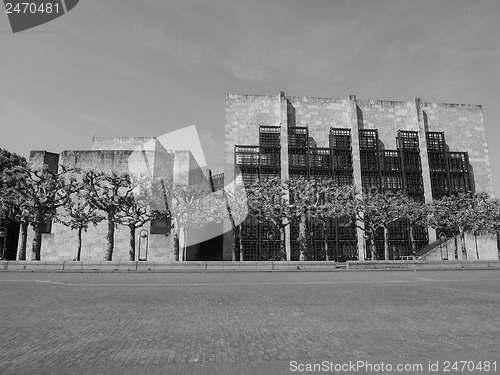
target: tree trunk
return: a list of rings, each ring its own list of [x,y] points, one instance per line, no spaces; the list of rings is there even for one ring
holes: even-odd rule
[[[245,260],[244,253],[243,239],[241,235],[241,224],[239,227],[239,241],[240,257],[240,261],[244,261]]]
[[[417,251],[416,246],[416,244],[414,234],[414,230],[413,225],[410,224],[409,227],[410,242],[411,246],[412,254],[415,255]]]
[[[129,241],[130,245],[129,250],[129,260],[131,261],[135,261],[135,246],[136,248],[135,239],[135,224],[133,225],[129,225],[129,231],[130,237]]]
[[[42,233],[45,222],[44,221],[45,216],[43,210],[38,209],[36,215],[36,219],[34,227],[35,232],[32,245],[32,261],[41,261],[41,253]]]
[[[300,253],[299,260],[301,261],[305,261],[305,254],[307,247],[307,243],[306,216],[304,212],[302,212],[301,215],[299,225],[299,239],[298,237],[299,243]]]
[[[459,229],[460,235],[460,236],[462,247],[462,253],[464,256],[466,261],[468,258],[467,251],[466,247],[465,240],[464,230],[461,228]]]
[[[114,248],[114,234],[115,228],[114,215],[114,211],[109,211],[107,214],[108,227],[107,238],[107,247],[105,256],[105,260],[108,261],[112,261],[113,252]]]
[[[286,255],[285,232],[285,227],[281,227],[283,228],[280,228],[280,260],[282,261],[286,261]]]
[[[384,256],[385,260],[389,260],[390,256],[389,251],[390,244],[389,243],[389,231],[387,226],[384,226]]]
[[[376,250],[375,243],[375,235],[374,231],[371,231],[369,234],[369,242],[371,254],[371,259],[372,261],[377,260]]]
[[[78,247],[76,260],[79,261],[81,260],[81,256],[82,238],[82,228],[78,228]]]
[[[23,221],[22,223],[21,221],[20,232],[20,239],[18,244],[17,259],[18,260],[26,260],[27,235],[28,228],[29,224],[27,221]]]
[[[179,239],[178,234],[176,229],[174,229],[173,237],[174,255],[174,261],[179,261]]]
[[[234,226],[233,225],[232,232],[233,236],[232,247],[232,260],[233,262],[236,261],[236,251],[237,243],[239,239],[239,236],[237,232],[237,228]]]
[[[475,242],[476,252],[477,260],[481,259],[479,257],[479,253],[477,243],[477,236],[475,230],[474,232],[474,236]]]

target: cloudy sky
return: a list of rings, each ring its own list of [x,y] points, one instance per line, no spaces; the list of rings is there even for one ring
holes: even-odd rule
[[[193,124],[197,125],[209,166],[222,162],[225,93],[274,94],[284,91],[293,96],[346,97],[351,93],[362,99],[409,100],[419,96],[425,101],[478,104],[483,105],[497,194],[500,195],[500,129],[497,118],[500,105],[500,0],[494,0],[217,0],[81,0],[78,6],[65,16],[29,31],[12,34],[6,14],[0,15],[0,147],[28,156],[30,149],[45,149],[52,152],[89,148],[91,136],[156,136]]]

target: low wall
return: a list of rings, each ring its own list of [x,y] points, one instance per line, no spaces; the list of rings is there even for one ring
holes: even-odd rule
[[[258,271],[262,272],[285,271],[333,271],[345,268],[343,264],[332,262],[315,261],[303,262],[296,261],[286,262],[259,262],[247,261],[239,262],[225,261],[161,262],[132,262],[128,261],[116,262],[103,261],[99,262],[84,262],[70,261],[64,262],[38,261],[0,261],[0,271],[13,272],[19,271],[23,272],[219,272]],[[432,261],[418,260],[414,261],[348,261],[345,265],[346,270],[415,270],[419,269],[426,270],[465,269],[500,269],[500,260],[478,261],[459,261],[455,260],[443,261]]]
[[[259,262],[245,261],[241,262],[223,261],[207,261],[171,262],[132,262],[128,261],[112,262],[107,261],[95,262],[86,262],[70,261],[62,262],[40,261],[0,261],[0,271],[54,272],[209,272],[254,271],[331,271],[337,269],[337,262]]]
[[[389,270],[393,269],[398,270],[412,270],[421,269],[430,270],[434,269],[438,270],[453,269],[500,269],[500,260],[479,260],[471,261],[449,260],[440,261],[414,260],[410,261],[348,261],[347,264],[346,269],[351,270],[372,270],[376,269],[385,270]]]

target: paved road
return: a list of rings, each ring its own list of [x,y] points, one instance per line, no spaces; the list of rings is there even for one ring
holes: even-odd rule
[[[500,374],[500,271],[470,271],[391,271],[292,273],[219,273],[120,274],[0,273],[0,374],[290,374],[294,373],[397,374],[396,365],[417,366],[405,373],[420,374]],[[444,371],[445,361],[471,361],[496,361],[496,373],[491,362],[489,371]],[[307,371],[307,364],[321,366],[322,371]],[[373,368],[369,372],[360,363]],[[386,371],[389,365],[393,366],[393,372]]]

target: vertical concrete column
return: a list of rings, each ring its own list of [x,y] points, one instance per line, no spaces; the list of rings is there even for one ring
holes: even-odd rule
[[[347,101],[347,117],[349,126],[351,130],[352,143],[353,171],[354,185],[358,190],[360,195],[362,192],[361,165],[359,146],[359,133],[356,97],[355,95],[350,95]],[[358,260],[363,261],[365,260],[366,251],[364,231],[357,227]]]
[[[421,98],[415,98],[415,103],[414,109],[416,113],[416,128],[414,129],[418,131],[418,136],[420,153],[422,172],[424,195],[425,202],[428,203],[432,201],[432,193],[430,175],[430,170],[428,156],[428,152],[426,138],[426,130],[424,121],[423,112],[421,105]],[[436,231],[428,227],[428,234],[429,242],[431,243],[437,240]]]
[[[286,92],[280,92],[279,96],[280,110],[280,144],[281,174],[281,180],[283,181],[288,180],[289,176],[289,167],[288,144],[288,118],[287,103]],[[289,224],[285,229],[285,237],[286,257],[287,261],[290,261],[291,255],[290,228]],[[284,199],[289,201],[289,196],[285,196]]]

